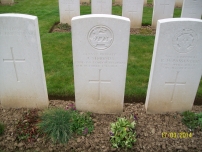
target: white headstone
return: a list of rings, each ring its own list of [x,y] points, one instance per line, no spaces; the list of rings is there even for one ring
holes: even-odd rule
[[[175,4],[175,0],[154,0],[153,16],[152,19],[152,28],[156,28],[157,22],[159,19],[172,18],[173,18],[174,8]]]
[[[202,0],[184,0],[183,6],[182,9],[181,17],[184,18],[194,18],[201,19],[202,9]]]
[[[182,7],[183,3],[183,0],[176,0],[175,5],[175,7]]]
[[[91,0],[91,14],[112,14],[112,0]]]
[[[21,108],[19,107],[34,108],[43,108],[47,107],[49,102],[48,100],[46,84],[42,55],[39,33],[38,24],[38,20],[36,16],[27,15],[21,14],[0,14],[0,77],[0,97],[1,105],[4,107]]]
[[[202,20],[197,19],[185,18],[174,18],[172,19],[164,19],[158,21],[154,48],[151,68],[146,100],[146,109],[147,113],[157,113],[176,112],[181,112],[192,109],[193,104],[199,84],[201,78],[202,66]]]
[[[4,4],[13,4],[14,2],[14,0],[1,0],[1,3]]]
[[[122,16],[127,17],[130,19],[131,23],[131,28],[141,28],[142,22],[143,8],[144,0],[123,0],[122,15]]]
[[[79,16],[80,14],[80,0],[59,0],[59,5],[60,19],[60,23],[66,23],[70,25],[71,25],[71,21],[72,17]]]
[[[97,14],[93,15],[88,15],[77,17],[72,18],[72,32],[73,54],[74,73],[75,93],[76,107],[78,110],[87,111],[98,113],[121,113],[123,110],[125,84],[127,64],[129,42],[130,26],[130,20],[127,18],[118,16],[101,14]]]

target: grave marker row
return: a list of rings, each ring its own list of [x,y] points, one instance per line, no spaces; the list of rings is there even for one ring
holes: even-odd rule
[[[127,17],[131,20],[131,28],[140,28],[142,24],[143,6],[144,0],[118,0],[120,1],[116,1],[116,3],[123,3],[122,12],[122,16]],[[160,19],[169,18],[173,18],[174,9],[175,5],[180,3],[183,1],[169,0],[154,0],[154,6],[152,18],[152,28],[156,28],[157,21]],[[60,16],[60,22],[63,23],[68,23],[70,26],[72,17],[81,15],[80,14],[80,6],[79,1],[81,0],[59,0]],[[185,17],[196,18],[200,19],[201,17],[202,11],[202,0],[184,0],[184,4],[182,9],[182,13],[181,17]],[[92,0],[91,3],[91,13],[94,14],[112,14],[112,0]]]
[[[73,59],[76,107],[78,110],[99,113],[121,113],[123,110],[125,84],[129,44],[130,22],[128,18],[118,16],[102,14],[96,14],[92,15],[78,16],[72,19],[72,37]],[[173,19],[168,19],[158,20],[156,36],[146,99],[145,106],[148,113],[182,112],[187,110],[191,110],[201,77],[202,71],[202,20],[187,18],[177,18]],[[29,108],[44,108],[48,106],[48,98],[43,64],[37,17],[29,15],[17,14],[0,14],[0,21],[0,101],[2,106],[16,108],[24,107]]]

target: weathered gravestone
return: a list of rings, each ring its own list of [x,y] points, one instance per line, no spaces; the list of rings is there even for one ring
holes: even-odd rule
[[[157,22],[160,19],[169,18],[173,18],[174,8],[175,4],[175,0],[154,0],[153,16],[152,19],[152,28],[156,28]]]
[[[171,19],[167,19],[159,20],[158,22],[155,41],[154,49],[151,68],[146,100],[146,109],[147,113],[159,113],[174,112],[176,111],[181,112],[192,109],[193,104],[199,84],[201,78],[202,70],[202,20],[197,19],[185,18],[175,18]]]
[[[183,0],[176,0],[175,5],[175,7],[182,7],[183,3]]]
[[[70,25],[71,25],[71,21],[72,17],[77,16],[81,15],[80,14],[80,0],[59,0],[59,5],[60,19],[60,23],[66,23]]]
[[[202,0],[184,0],[184,1],[182,9],[181,17],[184,18],[194,18],[201,19],[202,11]]]
[[[112,0],[91,0],[91,14],[112,14]]]
[[[1,3],[4,4],[13,4],[14,2],[14,0],[1,0]]]
[[[131,28],[141,28],[142,22],[143,6],[144,0],[123,0],[122,16],[127,17],[130,19],[131,23]]]
[[[97,14],[93,15],[88,15],[77,17],[72,18],[72,32],[73,54],[74,73],[75,93],[76,107],[78,110],[87,111],[98,113],[121,113],[123,110],[125,84],[129,43],[130,21],[128,18],[118,16],[101,14]]]
[[[43,62],[42,56],[37,17],[35,16],[20,14],[0,14],[0,77],[0,97],[1,105],[4,107],[21,108],[19,107],[34,108],[43,108],[47,107],[49,102],[48,100],[46,84]]]

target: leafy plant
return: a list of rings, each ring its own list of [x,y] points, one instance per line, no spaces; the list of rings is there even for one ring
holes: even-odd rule
[[[182,113],[183,116],[182,121],[189,129],[193,130],[199,126],[201,129],[202,127],[202,113],[197,113],[199,114],[190,111],[186,111]]]
[[[2,123],[0,123],[0,135],[3,135],[5,129],[5,125]]]
[[[135,129],[136,123],[134,119],[133,121],[131,116],[130,120],[128,120],[125,118],[118,118],[118,119],[115,123],[111,123],[110,142],[111,141],[113,147],[117,148],[120,147],[132,148],[133,145],[136,141],[136,134]]]
[[[83,113],[81,114],[77,111],[73,111],[72,114],[72,131],[75,133],[82,135],[87,135],[87,134],[92,132],[94,128],[92,118],[91,119],[89,111],[88,113]]]
[[[198,125],[202,130],[202,112],[197,114],[196,114],[198,121]]]
[[[90,117],[91,113],[90,112],[84,113],[78,113],[80,112],[76,111],[76,108],[74,104],[70,104],[70,105],[66,107],[66,109],[71,111],[72,117],[72,132],[73,132],[80,135],[87,135],[87,134],[92,132],[94,128],[92,118]]]
[[[44,111],[40,117],[41,121],[38,124],[38,126],[41,132],[45,133],[47,135],[54,141],[52,142],[67,143],[70,138],[71,138],[72,132],[71,125],[72,127],[71,111],[63,109],[56,108],[54,109],[48,109]]]
[[[38,122],[39,118],[38,114],[38,110],[36,109],[32,109],[27,112],[23,113],[22,118],[22,120],[21,118],[16,126],[16,133],[17,139],[18,141],[22,141],[22,140],[30,142],[35,141],[36,141],[39,135],[38,132],[36,125]]]

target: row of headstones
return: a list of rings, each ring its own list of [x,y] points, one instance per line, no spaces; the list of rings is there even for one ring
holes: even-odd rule
[[[121,113],[123,110],[125,85],[130,33],[130,20],[127,18],[113,15],[95,14],[75,17],[72,20],[72,43],[75,93],[76,109],[83,111],[88,111],[98,113]],[[161,113],[178,111],[179,112],[192,109],[193,104],[202,74],[202,20],[187,18],[177,18],[173,19],[164,19],[158,21],[150,75],[145,106],[148,113]],[[18,108],[22,107],[31,108],[44,108],[48,106],[48,98],[42,56],[37,17],[28,15],[18,14],[0,14],[0,102],[3,107],[9,107]]]
[[[127,17],[130,19],[131,23],[131,28],[141,28],[143,11],[144,0],[123,0],[122,15],[122,16]],[[157,21],[160,19],[169,18],[173,18],[174,9],[176,1],[177,0],[169,0],[165,1],[159,0],[155,0],[154,3],[153,15],[152,20],[152,28],[156,28]],[[60,18],[60,22],[63,23],[71,24],[71,21],[72,17],[81,15],[80,14],[80,0],[59,0]],[[196,18],[201,19],[202,11],[202,0],[184,0],[181,16],[181,17],[186,18]],[[91,13],[94,14],[112,14],[112,0],[91,0]]]

